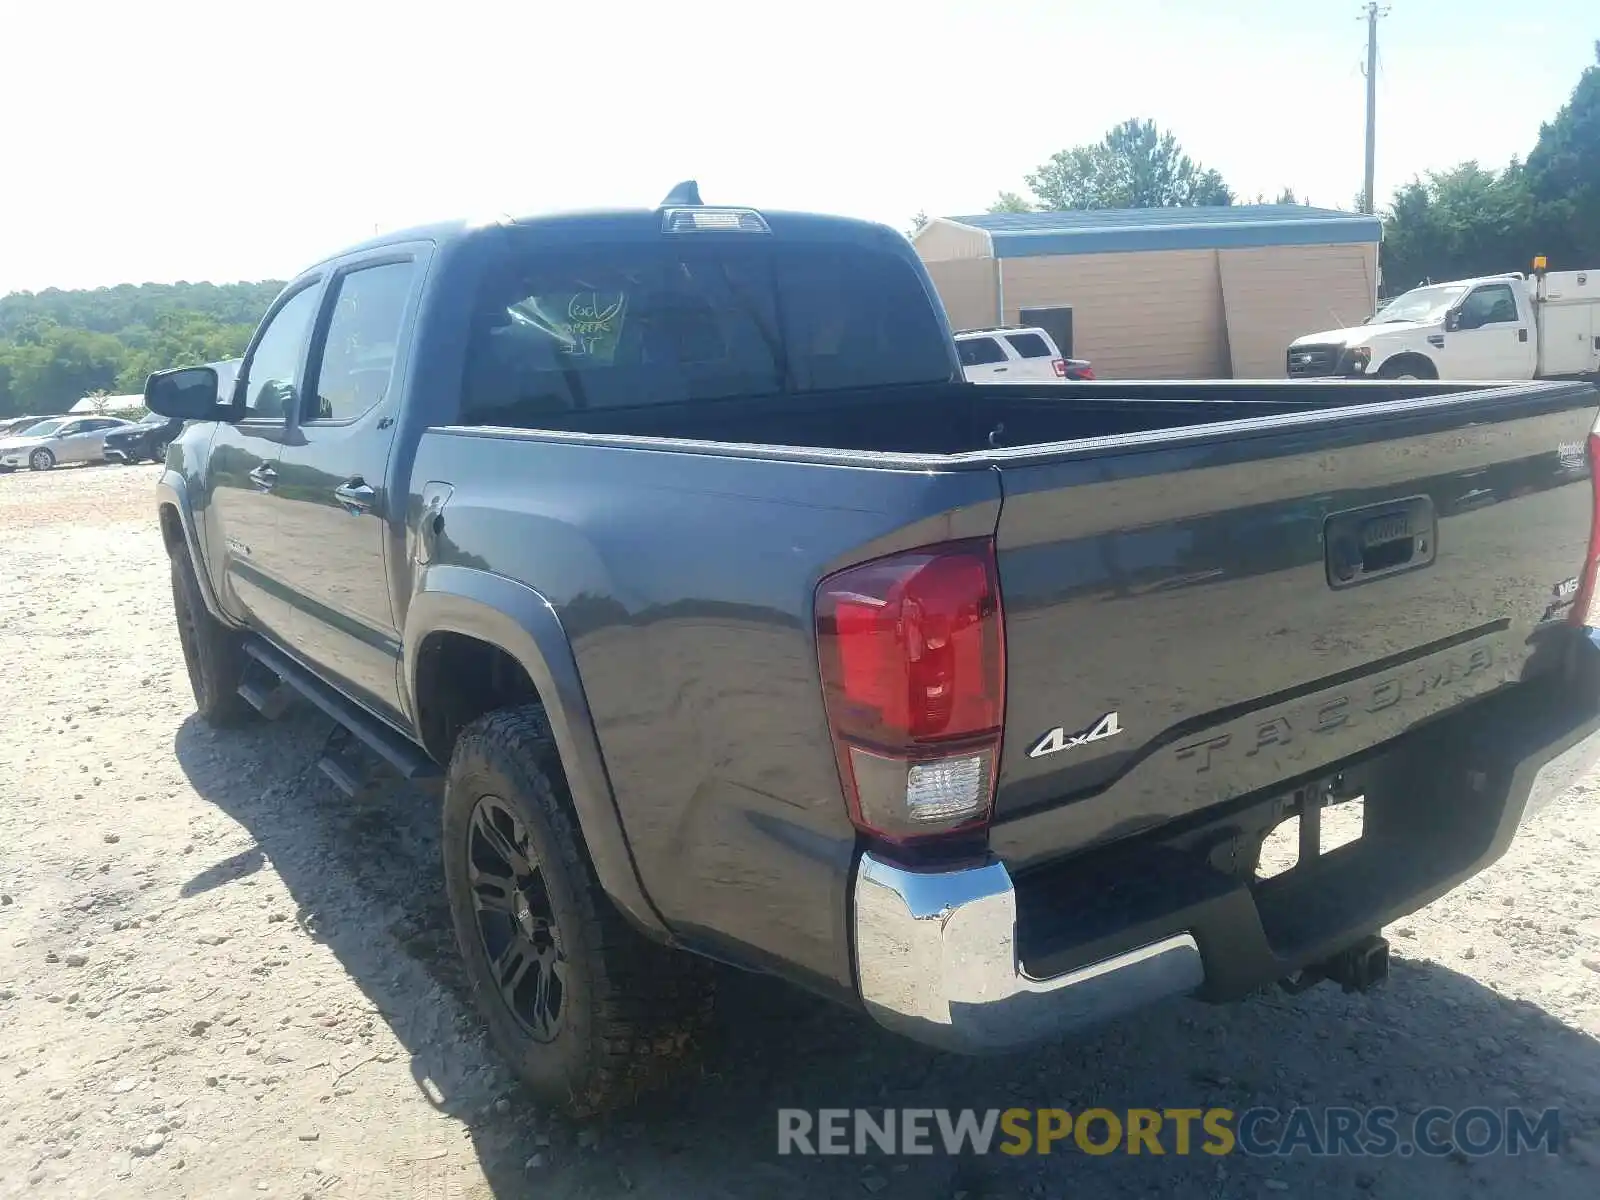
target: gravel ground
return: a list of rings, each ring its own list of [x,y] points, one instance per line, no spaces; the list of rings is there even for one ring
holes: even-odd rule
[[[153,518],[154,467],[105,467],[0,477],[0,1106],[0,1195],[59,1196],[957,1197],[1366,1195],[1414,1200],[1467,1196],[1600,1196],[1600,779],[1586,781],[1527,827],[1503,863],[1389,933],[1397,954],[1388,988],[1364,998],[1321,987],[1296,998],[1277,993],[1228,1010],[1177,1004],[1061,1047],[996,1060],[939,1056],[764,980],[730,977],[702,1069],[671,1092],[611,1121],[579,1127],[530,1106],[491,1057],[466,998],[442,905],[435,796],[400,784],[346,801],[313,767],[328,724],[305,709],[248,732],[214,735],[195,721],[171,614],[167,570]],[[1089,1156],[876,1159],[778,1157],[777,1107],[1287,1107],[1297,1104],[1561,1108],[1561,1149],[1556,1155],[1290,1159]]]

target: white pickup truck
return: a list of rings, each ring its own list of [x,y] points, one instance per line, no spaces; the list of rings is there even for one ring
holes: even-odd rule
[[[1600,373],[1600,271],[1536,272],[1531,277],[1518,273],[1424,285],[1392,299],[1362,326],[1308,334],[1294,340],[1287,352],[1287,373],[1290,378],[1341,376],[1395,379],[1488,380],[1578,377]]]

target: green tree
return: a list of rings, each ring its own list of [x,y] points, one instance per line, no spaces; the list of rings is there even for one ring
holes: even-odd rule
[[[0,296],[0,416],[60,411],[97,390],[123,394],[141,391],[148,373],[168,367],[234,357],[241,354],[258,319],[282,285],[269,281],[220,285],[204,283],[126,285],[78,291],[53,290]]]
[[[1053,210],[1230,205],[1235,197],[1218,172],[1202,167],[1182,151],[1173,133],[1160,131],[1154,121],[1134,119],[1114,127],[1101,141],[1060,151],[1025,179],[1042,209]]]
[[[39,338],[0,349],[0,361],[8,368],[10,401],[18,413],[62,411],[92,391],[112,387],[123,357],[123,346],[112,336],[80,329],[52,326]]]
[[[1472,162],[1413,181],[1398,190],[1384,219],[1383,263],[1385,290],[1392,293],[1409,288],[1426,279],[1437,280],[1491,274],[1525,267],[1538,246],[1537,222],[1524,168],[1516,160],[1498,174]]]
[[[993,214],[1012,213],[1023,213],[1035,211],[1035,205],[1013,191],[1001,191],[995,202],[989,206],[988,212]]]
[[[1553,267],[1580,268],[1600,265],[1600,41],[1595,44],[1596,64],[1584,70],[1568,102],[1550,122],[1544,124],[1526,166],[1529,189],[1538,208],[1539,234],[1548,243],[1536,249],[1550,255]]]

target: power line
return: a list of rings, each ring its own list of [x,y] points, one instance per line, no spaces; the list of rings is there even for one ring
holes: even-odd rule
[[[1374,213],[1376,113],[1376,82],[1378,51],[1377,40],[1377,21],[1391,10],[1386,6],[1380,6],[1377,0],[1369,0],[1365,8],[1365,19],[1368,25],[1367,60],[1365,69],[1366,93],[1365,167],[1363,197],[1363,211],[1368,214]]]

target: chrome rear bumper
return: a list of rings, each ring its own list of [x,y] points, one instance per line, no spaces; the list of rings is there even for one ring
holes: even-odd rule
[[[1195,938],[1186,931],[1045,980],[1025,975],[1016,951],[1016,899],[1009,873],[999,861],[946,871],[917,871],[887,862],[868,852],[861,857],[854,888],[856,971],[861,997],[870,1014],[884,1027],[942,1048],[969,1053],[1004,1050],[1089,1027],[1161,999],[1195,992],[1206,978]]]

